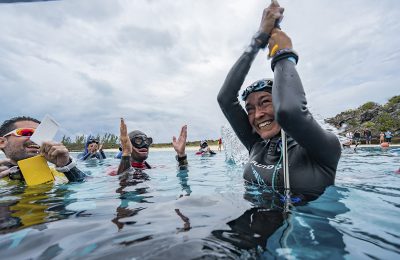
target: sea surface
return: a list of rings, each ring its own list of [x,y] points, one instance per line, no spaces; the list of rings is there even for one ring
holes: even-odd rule
[[[219,152],[213,157],[202,157],[188,151],[189,171],[178,171],[173,151],[151,151],[148,161],[154,168],[146,171],[146,176],[125,180],[107,174],[119,164],[111,152],[107,154],[109,158],[103,161],[80,162],[78,167],[90,175],[84,183],[54,185],[50,184],[28,187],[14,183],[0,182],[0,259],[206,259],[392,259],[400,259],[400,174],[394,173],[399,167],[399,154],[396,150],[375,148],[344,149],[338,168],[335,186],[331,186],[317,200],[297,206],[290,206],[289,211],[285,211],[282,203],[268,193],[245,185],[242,176],[242,164],[231,158],[232,153]]]

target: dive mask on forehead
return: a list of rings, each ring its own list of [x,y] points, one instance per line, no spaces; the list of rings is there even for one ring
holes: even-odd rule
[[[133,146],[140,149],[141,148],[147,148],[151,145],[153,141],[151,137],[148,137],[144,135],[138,135],[134,136],[130,139]]]
[[[267,89],[269,89],[268,93],[272,87],[273,83],[273,80],[271,79],[262,79],[255,82],[246,88],[243,92],[241,96],[242,100],[245,101],[250,94],[255,92],[262,91],[267,91]]]

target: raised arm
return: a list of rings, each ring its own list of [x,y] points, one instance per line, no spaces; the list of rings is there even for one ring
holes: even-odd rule
[[[269,42],[269,48],[271,52],[275,45],[278,46],[276,54],[271,63],[275,63],[274,72],[274,83],[272,92],[275,114],[275,118],[288,135],[292,137],[297,143],[306,149],[308,153],[319,162],[336,169],[341,152],[341,147],[338,138],[332,133],[323,129],[313,117],[307,107],[307,103],[304,90],[299,76],[296,70],[294,59],[290,54],[292,50],[292,44],[290,38],[283,32],[275,28]],[[279,59],[278,55],[286,55],[284,59]]]
[[[185,152],[186,143],[187,137],[187,125],[183,125],[181,129],[180,136],[179,134],[178,140],[174,135],[172,141],[174,149],[177,153],[176,158],[178,162],[178,166],[179,170],[187,170],[188,166],[187,156]]]
[[[238,93],[242,85],[254,59],[260,49],[265,47],[269,38],[269,34],[275,25],[275,21],[282,17],[283,10],[276,1],[273,1],[269,7],[264,10],[258,33],[254,37],[250,45],[233,66],[229,72],[219,93],[217,99],[222,111],[238,137],[245,147],[250,151],[251,148],[260,138],[258,134],[254,133],[250,124],[246,113],[240,104],[238,97]]]
[[[120,127],[120,139],[122,150],[122,155],[118,169],[117,174],[120,174],[131,168],[131,160],[132,148],[132,144],[129,138],[126,125],[123,118],[121,118]]]

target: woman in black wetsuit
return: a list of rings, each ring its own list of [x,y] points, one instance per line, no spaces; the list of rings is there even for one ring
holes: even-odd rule
[[[298,58],[297,54],[293,51],[291,40],[285,33],[275,28],[275,21],[281,18],[283,11],[275,1],[264,12],[259,31],[254,37],[250,45],[231,69],[218,95],[218,101],[223,112],[240,140],[250,153],[248,162],[245,167],[244,177],[247,181],[264,186],[269,186],[277,190],[282,190],[283,186],[281,139],[281,128],[288,134],[288,150],[290,182],[291,191],[298,194],[302,194],[310,199],[315,198],[322,194],[327,186],[334,184],[335,174],[341,151],[340,143],[334,134],[323,129],[315,120],[308,109],[304,91],[300,78],[295,68]],[[260,80],[247,87],[241,97],[245,102],[246,112],[241,106],[238,99],[238,93],[250,68],[252,62],[260,49],[265,47],[267,43],[272,57],[271,66],[274,73],[274,79],[266,79]]]

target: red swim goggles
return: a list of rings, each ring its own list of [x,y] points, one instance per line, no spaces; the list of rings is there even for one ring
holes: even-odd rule
[[[4,135],[3,137],[7,137],[8,136],[13,135],[17,137],[28,137],[32,136],[35,131],[35,129],[33,128],[17,128]]]

